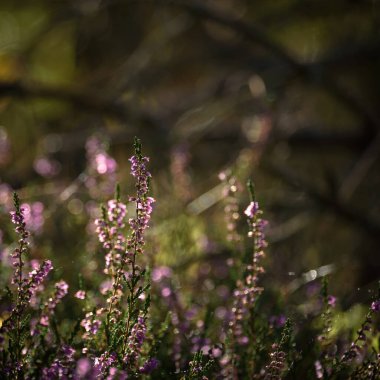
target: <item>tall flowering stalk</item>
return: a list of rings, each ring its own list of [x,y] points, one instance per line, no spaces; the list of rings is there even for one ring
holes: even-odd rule
[[[264,231],[267,221],[261,218],[262,212],[259,207],[258,203],[255,199],[253,184],[250,180],[248,184],[251,200],[245,211],[249,228],[248,236],[252,241],[252,250],[253,248],[252,262],[247,266],[244,281],[238,280],[235,289],[232,311],[232,315],[229,323],[230,331],[230,346],[229,351],[222,361],[223,375],[228,378],[237,378],[236,363],[239,358],[234,351],[234,347],[248,345],[249,339],[245,332],[244,325],[248,321],[251,311],[255,304],[258,297],[262,292],[263,288],[259,286],[259,282],[260,276],[264,273],[264,269],[261,264],[261,261],[265,255],[264,250],[267,245],[265,238]]]
[[[16,298],[16,306],[13,310],[12,314],[15,318],[16,342],[16,355],[17,361],[19,361],[21,352],[21,346],[20,342],[21,336],[21,314],[24,304],[28,302],[26,299],[25,288],[27,280],[23,278],[24,257],[28,250],[29,241],[28,243],[29,232],[26,229],[26,225],[24,215],[24,211],[21,207],[18,195],[15,192],[13,196],[15,211],[11,211],[11,218],[12,222],[15,226],[15,230],[19,237],[18,246],[12,253],[12,264],[14,268],[14,271],[12,279],[12,283],[16,285],[17,289]]]
[[[23,268],[25,264],[24,257],[28,250],[29,243],[28,241],[29,233],[26,229],[26,224],[24,216],[24,209],[20,205],[19,196],[14,192],[14,201],[15,211],[11,211],[11,218],[12,222],[15,226],[15,231],[19,236],[18,247],[13,251],[12,256],[12,264],[14,268],[14,272],[12,280],[12,283],[17,286],[17,298],[18,302],[20,298],[20,292],[24,283],[23,276]]]
[[[109,201],[106,208],[103,208],[103,217],[96,221],[98,237],[103,246],[107,250],[105,271],[111,278],[112,286],[108,293],[106,313],[106,333],[107,343],[116,349],[123,359],[124,365],[130,368],[138,369],[138,361],[145,334],[136,333],[146,330],[145,323],[147,306],[139,305],[139,298],[143,297],[146,289],[140,283],[144,272],[137,262],[137,256],[143,254],[145,243],[144,232],[148,227],[154,199],[148,196],[149,186],[151,175],[147,169],[148,157],[142,156],[140,140],[135,139],[134,146],[135,154],[130,158],[132,175],[136,180],[136,195],[129,197],[129,201],[135,203],[135,216],[130,218],[128,222],[130,232],[127,238],[122,234],[125,226],[126,206],[120,200],[119,190],[117,190],[116,199]],[[88,333],[96,333],[99,326],[98,320],[94,320],[92,313],[88,313],[82,323]],[[120,303],[126,289],[127,310],[123,313]]]
[[[28,241],[29,233],[26,229],[26,225],[23,210],[20,204],[18,195],[14,192],[14,201],[15,211],[11,211],[11,220],[15,226],[15,230],[19,237],[18,245],[11,255],[14,272],[12,278],[12,282],[16,287],[16,299],[8,318],[3,321],[0,330],[0,340],[3,345],[6,341],[5,334],[8,333],[8,344],[10,351],[14,376],[19,377],[23,366],[21,356],[23,336],[28,325],[23,322],[26,316],[25,312],[30,303],[32,298],[36,293],[42,283],[52,269],[52,264],[50,260],[46,260],[42,264],[31,271],[27,276],[22,272],[25,265],[25,256],[28,250]]]
[[[264,231],[267,221],[261,218],[262,212],[259,207],[259,204],[255,200],[254,192],[252,182],[249,181],[248,186],[251,197],[251,201],[245,211],[249,227],[248,237],[252,239],[253,243],[253,254],[252,263],[247,266],[247,273],[244,281],[238,281],[236,289],[234,293],[233,315],[230,324],[231,329],[237,342],[244,345],[248,343],[247,337],[243,336],[243,323],[246,319],[249,311],[253,306],[258,296],[262,293],[263,288],[259,286],[259,282],[260,276],[264,273],[264,269],[261,265],[261,261],[265,255],[264,250],[267,245],[265,238]]]
[[[152,205],[155,201],[153,198],[148,196],[149,186],[151,175],[146,166],[150,159],[142,155],[142,146],[140,140],[135,137],[134,146],[135,154],[129,160],[131,163],[131,174],[136,180],[136,195],[129,198],[129,201],[135,203],[135,217],[129,219],[129,225],[131,229],[131,233],[127,241],[127,251],[131,259],[131,271],[128,283],[130,294],[128,298],[128,316],[126,326],[126,332],[123,347],[123,352],[126,353],[128,338],[131,332],[131,326],[132,318],[136,318],[138,311],[135,306],[137,300],[141,293],[141,288],[136,290],[141,274],[141,269],[136,263],[136,255],[143,254],[145,242],[144,239],[144,232],[148,227],[152,210]]]

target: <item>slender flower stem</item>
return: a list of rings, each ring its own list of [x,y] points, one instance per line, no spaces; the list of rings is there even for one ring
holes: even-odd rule
[[[126,352],[128,338],[130,334],[130,326],[132,313],[135,300],[134,291],[135,293],[135,281],[134,281],[136,273],[136,257],[138,245],[138,241],[136,238],[134,242],[132,261],[131,263],[132,273],[131,281],[130,296],[130,301],[128,304],[128,316],[126,326],[125,337],[122,352],[125,356]],[[139,220],[139,213],[141,202],[140,196],[138,191],[137,193],[136,204],[136,220]],[[136,188],[139,189],[141,188],[140,177],[138,177]]]
[[[13,263],[15,270],[13,282],[17,285],[16,304],[16,309],[20,308],[22,300],[23,278],[23,269],[24,263],[22,255],[26,253],[28,244],[27,240],[29,233],[26,229],[25,218],[24,220],[23,210],[20,206],[20,201],[17,193],[14,193],[13,196],[15,211],[11,213],[12,221],[16,227],[15,229],[19,236],[18,246],[15,250],[12,256],[15,260]],[[17,361],[20,361],[21,349],[20,343],[21,335],[20,319],[21,317],[20,313],[16,313],[16,346],[17,344],[16,355]]]

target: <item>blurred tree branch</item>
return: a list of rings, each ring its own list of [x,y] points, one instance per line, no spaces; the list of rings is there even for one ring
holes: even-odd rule
[[[158,125],[158,121],[145,111],[140,110],[137,106],[129,107],[126,104],[115,101],[111,101],[98,95],[92,91],[92,92],[74,88],[45,85],[40,83],[28,83],[20,81],[0,81],[0,97],[9,97],[23,99],[36,99],[34,98],[51,99],[66,102],[78,109],[97,114],[104,115],[114,118],[122,122],[146,122],[151,125]]]
[[[78,108],[82,108],[88,111],[94,112],[98,114],[105,114],[119,119],[124,121],[132,116],[132,112],[124,105],[118,104],[115,102],[110,102],[94,94],[71,88],[57,87],[49,86],[38,83],[29,83],[18,81],[0,81],[0,97],[29,98],[40,98],[60,100],[69,103]]]
[[[349,109],[353,111],[360,116],[364,120],[366,128],[374,132],[380,129],[380,124],[378,118],[358,99],[331,77],[324,69],[323,63],[318,63],[306,64],[299,62],[293,57],[280,45],[273,40],[263,31],[258,27],[252,24],[248,24],[241,19],[234,18],[224,12],[210,7],[198,1],[180,0],[152,0],[156,3],[168,5],[178,6],[201,18],[207,19],[225,26],[237,33],[247,40],[262,47],[275,57],[280,61],[289,66],[296,76],[299,76],[309,83],[315,85],[319,85],[344,104]],[[241,53],[246,55],[246,50]],[[149,0],[143,0],[149,2]]]
[[[370,169],[374,164],[378,158],[380,154],[380,132],[373,141],[369,143],[367,147],[359,158],[354,164],[352,169],[343,181],[339,190],[339,195],[342,200],[347,201],[350,199],[357,188],[364,179],[368,173]]]

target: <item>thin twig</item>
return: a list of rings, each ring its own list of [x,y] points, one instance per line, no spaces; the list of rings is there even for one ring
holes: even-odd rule
[[[348,201],[352,196],[357,188],[364,179],[370,169],[379,157],[380,153],[380,134],[379,132],[375,139],[369,144],[367,148],[359,159],[355,164],[351,171],[344,180],[341,185],[339,192],[339,196],[342,201]]]

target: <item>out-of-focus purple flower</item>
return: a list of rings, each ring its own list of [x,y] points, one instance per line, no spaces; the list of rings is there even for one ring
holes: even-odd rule
[[[166,266],[159,266],[161,267],[157,267],[152,270],[152,281],[157,282],[159,282],[165,278],[170,278],[172,275],[172,269]]]
[[[112,194],[115,188],[116,182],[116,178],[117,162],[107,153],[108,144],[103,140],[96,136],[90,136],[86,142],[87,160],[87,175],[85,179],[85,184],[89,190],[91,196],[95,199],[102,197],[105,195],[108,196]]]
[[[172,293],[171,288],[169,287],[164,287],[161,291],[161,295],[165,298],[169,297]]]
[[[85,299],[86,296],[86,292],[84,290],[80,290],[75,293],[74,297],[82,300]]]
[[[323,377],[323,368],[319,360],[317,360],[317,362],[316,360],[314,364],[315,368],[315,371],[317,379],[322,379]]]
[[[128,377],[127,376],[126,372],[115,367],[111,367],[109,370],[108,375],[106,378],[106,380],[124,380]]]
[[[336,297],[331,295],[330,295],[327,297],[327,301],[328,305],[332,307],[333,309],[336,305]]]
[[[286,317],[284,315],[280,315],[276,316],[274,315],[269,318],[269,322],[270,326],[277,328],[281,328],[285,325],[286,321]]]
[[[38,269],[40,265],[38,260],[34,259],[30,260],[29,264],[32,270]]]
[[[99,174],[113,173],[116,171],[117,165],[115,160],[107,154],[103,152],[101,153],[96,154],[95,159],[95,165],[96,169]]]
[[[37,173],[43,177],[47,178],[51,178],[55,176],[60,173],[61,167],[61,166],[59,162],[53,159],[46,157],[40,157],[35,160],[33,164],[34,169]]]
[[[91,371],[92,369],[91,361],[87,358],[80,358],[77,362],[75,372],[75,378],[78,379],[82,379],[86,377]]]
[[[139,372],[145,374],[149,374],[155,370],[158,366],[159,365],[159,361],[155,358],[154,357],[149,359],[139,368]]]
[[[223,352],[221,348],[216,346],[211,349],[211,353],[212,357],[217,358],[221,357],[221,356]]]
[[[40,202],[34,202],[29,204],[24,202],[21,206],[23,210],[26,227],[31,231],[39,235],[42,231],[42,228],[44,224],[44,215],[43,217],[44,205]]]
[[[107,280],[105,281],[104,281],[100,284],[99,289],[100,293],[104,295],[108,293],[111,289],[112,291],[112,282],[111,280]]]
[[[194,353],[200,351],[204,352],[203,353],[207,354],[210,348],[210,343],[211,343],[209,338],[203,337],[197,334],[191,338],[191,352]]]
[[[90,163],[95,170],[100,174],[113,173],[116,171],[117,165],[116,161],[111,157],[110,157],[106,151],[106,144],[99,139],[99,138],[95,136],[91,136],[86,143],[87,156]]]
[[[46,315],[42,315],[39,321],[40,325],[44,326],[48,326],[49,324],[49,317]]]

